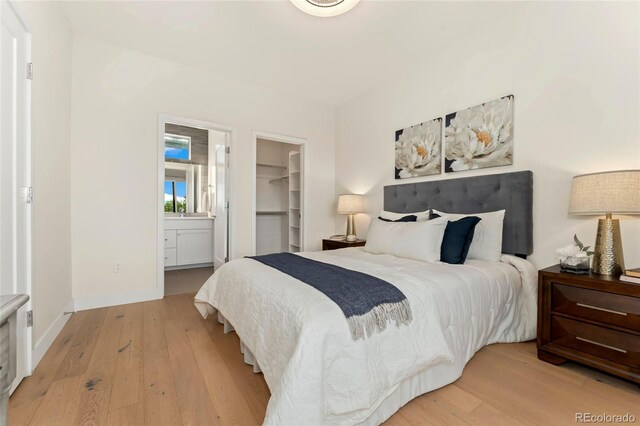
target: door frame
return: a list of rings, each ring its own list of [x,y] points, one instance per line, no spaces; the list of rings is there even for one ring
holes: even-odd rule
[[[219,192],[217,177],[218,171],[218,150],[223,148],[224,162],[224,198],[229,202],[229,187],[230,187],[228,179],[230,175],[229,151],[229,138],[227,138],[224,145],[217,145],[217,148],[213,146],[213,157],[215,160],[216,169],[214,175],[211,180],[216,188],[214,201],[216,206],[216,220],[218,217],[217,213],[219,205],[217,199]],[[226,252],[221,261],[222,264],[228,262],[231,257],[229,235],[229,227],[230,211],[228,206],[222,208],[227,217],[226,218],[225,230],[226,234]],[[217,255],[215,233],[216,235],[217,222],[214,222],[213,226],[214,236],[214,251],[213,260],[214,270],[221,266],[218,261],[219,255]],[[209,152],[211,152],[211,146],[209,146]]]
[[[24,167],[25,184],[27,188],[33,188],[33,173],[34,165],[32,151],[32,104],[32,79],[26,78],[26,72],[24,78],[18,80],[24,83],[25,96],[23,113],[24,117],[23,129],[24,135],[24,163],[20,165],[16,164],[16,171],[19,165]],[[27,204],[25,222],[25,255],[23,270],[26,290],[29,300],[21,309],[25,312],[32,311],[34,293],[33,289],[34,263],[33,224],[34,220],[33,209],[33,201]],[[23,27],[25,34],[24,56],[25,70],[28,63],[32,63],[32,33],[24,12],[19,2],[8,1],[3,3],[12,10],[19,23]],[[30,376],[34,369],[33,361],[34,357],[33,326],[27,326],[22,351],[26,376]],[[9,393],[14,391],[17,383],[15,380]],[[20,196],[16,191],[15,199],[19,203]]]
[[[302,194],[300,201],[300,213],[302,226],[300,230],[300,251],[305,251],[307,222],[306,217],[305,201],[307,196],[305,188],[306,159],[305,150],[305,145],[308,139],[292,136],[262,131],[254,131],[253,132],[252,154],[251,207],[251,212],[252,216],[251,221],[251,245],[252,255],[256,255],[257,251],[256,224],[256,211],[257,207],[256,202],[257,191],[256,189],[257,169],[256,165],[257,161],[257,147],[258,139],[263,139],[276,142],[298,145],[299,147],[301,159],[300,164],[300,187]]]
[[[228,156],[229,166],[226,170],[231,170],[233,165],[234,157],[232,153],[236,142],[237,132],[236,128],[231,126],[169,114],[161,113],[158,116],[157,145],[157,168],[158,172],[157,191],[157,272],[156,297],[161,300],[164,296],[164,217],[164,187],[165,171],[164,142],[165,124],[168,123],[203,129],[221,131],[229,134],[228,141],[229,152]],[[235,223],[236,193],[234,189],[234,177],[228,172],[226,178],[228,191],[229,209],[227,228],[227,234],[229,255],[231,259],[235,251]]]

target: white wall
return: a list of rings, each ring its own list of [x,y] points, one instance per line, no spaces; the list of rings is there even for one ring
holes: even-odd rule
[[[235,257],[251,254],[251,191],[253,131],[257,130],[305,138],[308,160],[306,169],[308,188],[307,209],[309,226],[307,230],[308,249],[319,249],[321,238],[333,231],[334,171],[334,109],[197,69],[128,50],[81,36],[74,36],[73,54],[72,124],[71,157],[72,194],[73,294],[77,301],[95,296],[155,288],[156,284],[157,174],[157,122],[159,112],[228,125],[237,127],[237,139],[231,154],[232,183],[235,193]],[[111,267],[116,259],[124,261],[123,273],[114,274]]]
[[[554,248],[570,243],[574,232],[587,244],[594,243],[597,221],[595,217],[568,217],[567,210],[572,175],[607,170],[640,168],[640,131],[639,2],[541,3],[502,4],[511,10],[501,16],[498,25],[477,25],[472,32],[443,46],[431,45],[426,39],[424,51],[414,53],[425,56],[425,66],[400,76],[376,90],[342,105],[337,111],[336,162],[336,193],[354,192],[368,194],[368,216],[358,215],[359,236],[364,236],[370,217],[377,216],[382,205],[382,186],[412,181],[394,181],[394,131],[509,94],[515,94],[514,143],[514,165],[510,166],[413,180],[431,180],[524,170],[534,171],[534,254],[530,259],[541,268],[555,263]],[[640,219],[623,218],[621,225],[627,267],[640,266]],[[336,232],[343,232],[344,216],[336,220]]]
[[[32,58],[34,65],[34,78],[32,84],[32,149],[34,200],[33,209],[34,258],[33,305],[34,317],[33,340],[34,347],[43,340],[47,340],[47,330],[61,318],[62,312],[70,306],[71,297],[70,182],[70,115],[72,34],[65,15],[56,2],[22,2],[17,5],[19,12],[23,15],[32,34]],[[46,346],[39,349],[42,355]],[[56,330],[48,337],[55,337]]]

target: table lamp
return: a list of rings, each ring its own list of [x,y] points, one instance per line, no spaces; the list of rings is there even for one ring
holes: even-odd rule
[[[346,241],[353,242],[357,240],[355,226],[354,215],[363,211],[364,209],[364,200],[362,195],[352,194],[347,194],[338,196],[337,211],[338,214],[347,214]]]
[[[640,214],[640,170],[621,170],[579,175],[573,178],[569,210],[569,214],[578,215],[605,215],[605,219],[599,219],[592,268],[593,273],[607,275],[620,275],[624,270],[624,262],[619,220],[611,218],[613,213],[622,214]]]

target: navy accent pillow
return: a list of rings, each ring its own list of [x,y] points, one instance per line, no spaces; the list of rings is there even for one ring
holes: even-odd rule
[[[380,217],[377,218],[379,219],[386,222],[416,222],[417,220],[417,216],[415,215],[408,215],[396,220],[393,220]]]
[[[473,238],[475,228],[481,219],[474,216],[469,216],[455,221],[449,221],[446,227],[441,248],[441,261],[450,264],[464,264]],[[440,216],[431,212],[430,219]]]

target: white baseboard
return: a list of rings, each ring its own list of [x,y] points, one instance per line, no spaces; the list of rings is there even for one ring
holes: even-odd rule
[[[174,271],[178,270],[195,269],[202,268],[211,267],[215,266],[213,262],[209,262],[207,263],[196,264],[186,265],[176,266],[164,267],[164,271]]]
[[[123,292],[80,297],[76,297],[74,300],[75,311],[79,311],[98,308],[134,303],[152,300],[161,299],[164,295],[156,288],[147,288],[149,289],[134,290]]]
[[[74,301],[70,300],[63,310],[36,344],[32,352],[32,371],[34,370],[63,328],[71,315],[64,312],[72,312],[74,309]]]

